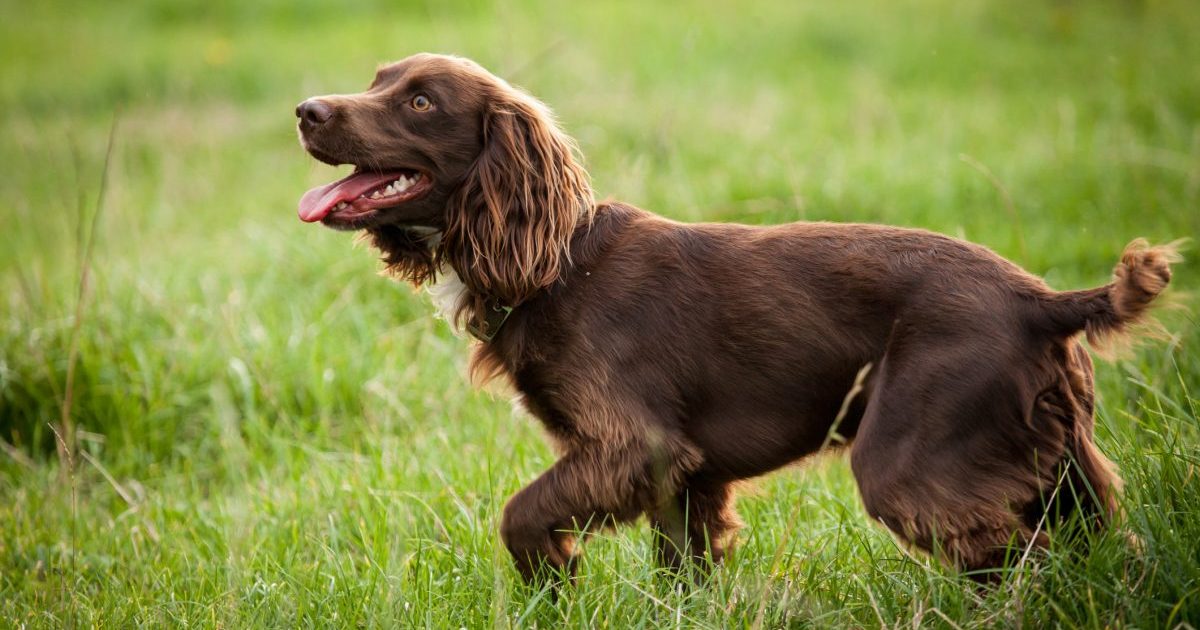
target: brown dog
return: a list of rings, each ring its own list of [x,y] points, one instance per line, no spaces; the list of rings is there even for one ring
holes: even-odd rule
[[[767,227],[677,223],[625,204],[594,202],[587,174],[573,154],[573,145],[539,102],[466,59],[423,54],[383,67],[364,94],[313,97],[296,108],[303,146],[320,161],[357,166],[353,175],[303,195],[300,218],[340,229],[365,230],[393,273],[416,284],[435,283],[435,302],[478,337],[471,372],[484,380],[504,375],[521,394],[524,407],[542,421],[562,455],[552,468],[512,498],[502,516],[501,535],[526,580],[547,568],[571,568],[575,531],[648,516],[659,537],[659,560],[678,568],[686,557],[720,560],[737,525],[731,483],[782,467],[841,438],[852,442],[851,463],[868,513],[907,540],[967,570],[999,566],[1010,543],[1044,545],[1043,518],[1078,511],[1099,524],[1113,514],[1118,477],[1093,442],[1093,365],[1077,339],[1082,331],[1094,342],[1126,330],[1169,283],[1172,251],[1137,241],[1127,248],[1109,286],[1061,293],[985,248],[925,231],[868,225],[804,223]]]

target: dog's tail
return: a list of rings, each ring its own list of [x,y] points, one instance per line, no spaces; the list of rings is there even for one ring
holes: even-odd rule
[[[1053,333],[1066,336],[1083,330],[1093,347],[1102,348],[1128,331],[1131,326],[1142,321],[1153,301],[1165,290],[1171,279],[1171,264],[1183,260],[1178,252],[1181,241],[1152,247],[1145,239],[1137,239],[1126,246],[1120,261],[1115,267],[1113,281],[1105,286],[1084,290],[1053,293],[1038,297],[1039,321]]]

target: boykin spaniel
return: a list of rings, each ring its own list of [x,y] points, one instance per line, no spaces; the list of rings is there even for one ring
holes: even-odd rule
[[[551,468],[511,498],[504,511],[499,531],[523,578],[534,581],[548,570],[573,570],[574,532],[647,517],[657,534],[657,558],[669,567],[721,561],[739,524],[733,505],[733,483],[766,473],[835,444],[849,444],[851,466],[868,514],[905,540],[965,570],[1000,567],[1012,545],[1047,545],[1046,528],[1074,511],[1098,526],[1114,516],[1119,478],[1093,441],[1093,367],[1079,337],[1098,343],[1128,331],[1169,283],[1173,249],[1135,241],[1125,249],[1111,283],[1094,289],[1060,292],[984,247],[926,231],[876,225],[802,222],[773,226],[678,223],[621,202],[597,202],[573,144],[543,104],[467,59],[421,53],[379,69],[367,92],[309,98],[296,108],[303,147],[322,163],[355,165],[352,175],[306,192],[298,204],[301,220],[365,233],[394,277],[427,286],[449,320],[476,336],[471,375],[482,381],[501,376],[519,392],[523,406],[543,424],[561,456]]]

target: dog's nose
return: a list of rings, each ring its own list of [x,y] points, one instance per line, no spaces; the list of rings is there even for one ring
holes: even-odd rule
[[[325,123],[333,115],[333,109],[326,103],[318,99],[308,99],[299,104],[296,109],[296,116],[309,124],[318,125]]]

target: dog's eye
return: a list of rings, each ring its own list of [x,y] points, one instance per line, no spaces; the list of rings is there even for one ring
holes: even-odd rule
[[[422,94],[414,97],[411,102],[412,108],[418,111],[427,111],[432,107],[432,103],[429,98]]]

